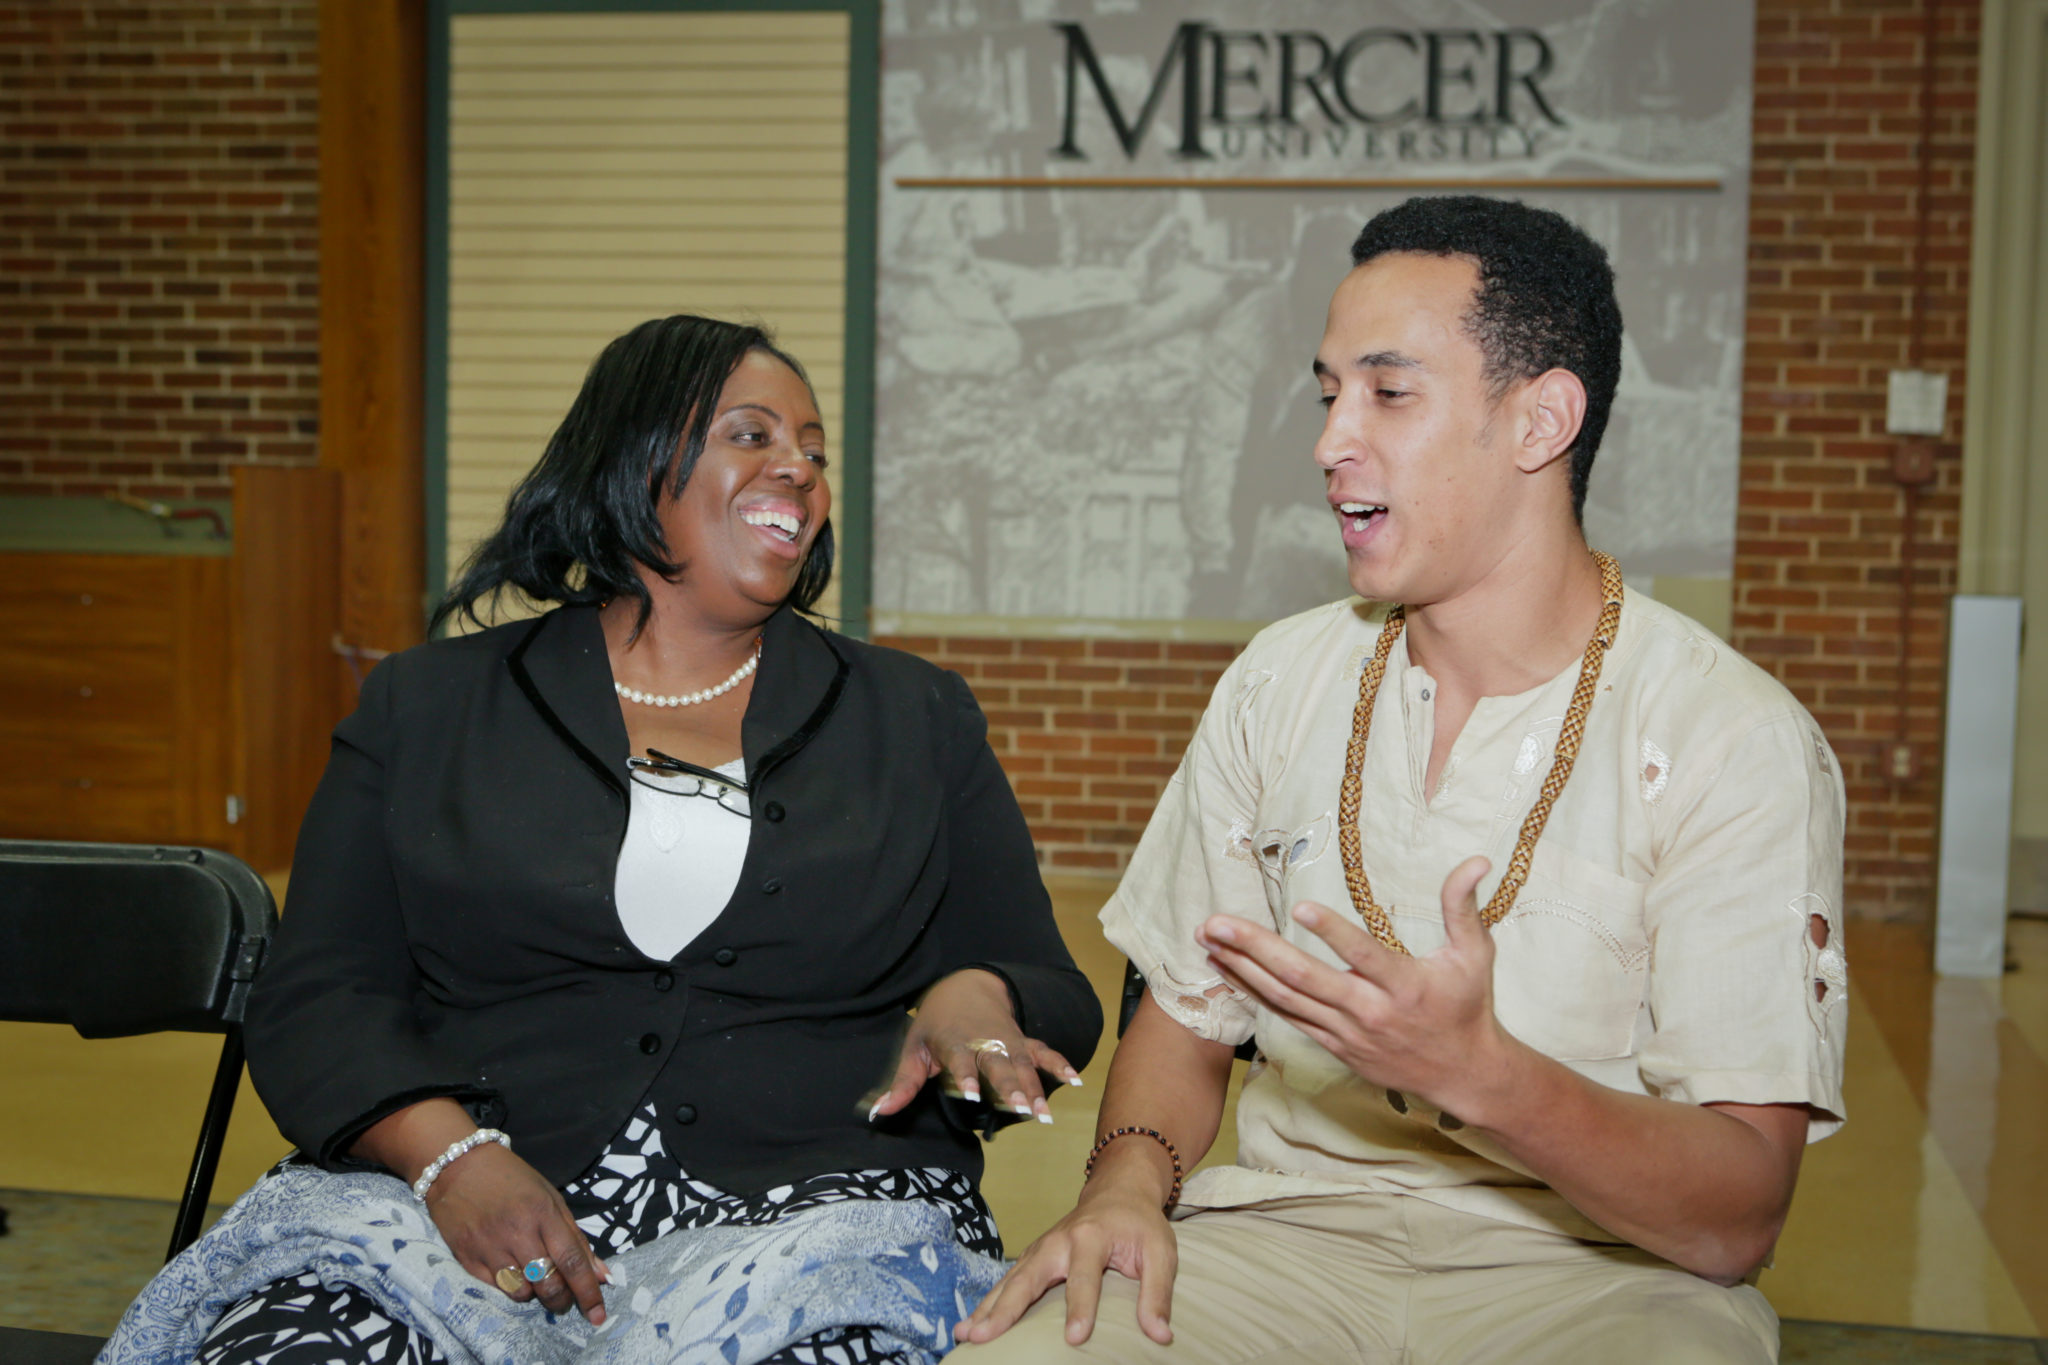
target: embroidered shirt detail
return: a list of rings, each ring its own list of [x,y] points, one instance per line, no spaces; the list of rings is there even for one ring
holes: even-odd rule
[[[1204,1028],[1211,1023],[1210,1001],[1221,997],[1230,997],[1242,1002],[1248,1000],[1219,976],[1192,983],[1180,981],[1167,972],[1162,963],[1147,974],[1148,987],[1154,999],[1166,1013],[1184,1026],[1204,1036],[1211,1036]]]
[[[1269,888],[1284,897],[1286,879],[1293,873],[1312,865],[1327,853],[1334,820],[1332,813],[1325,812],[1297,830],[1274,828],[1261,831],[1250,843]]]
[[[1841,946],[1838,917],[1825,897],[1817,893],[1807,893],[1793,899],[1788,908],[1795,914],[1808,986],[1804,996],[1809,1016],[1820,1038],[1832,1046],[1837,1033],[1834,1018],[1846,1009],[1848,981],[1846,955]]]
[[[1590,913],[1570,903],[1550,898],[1530,898],[1525,896],[1517,901],[1504,923],[1534,915],[1548,915],[1562,919],[1588,931],[1603,945],[1624,971],[1632,973],[1646,970],[1650,956],[1648,945],[1632,949],[1611,929]]]
[[[1644,738],[1640,747],[1640,787],[1642,800],[1647,804],[1654,804],[1666,790],[1671,772],[1670,756],[1652,740]]]

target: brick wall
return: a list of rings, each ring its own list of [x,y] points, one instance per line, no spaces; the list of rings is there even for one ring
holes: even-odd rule
[[[938,638],[879,637],[879,642],[916,652],[964,675],[987,713],[992,746],[1012,779],[1038,848],[1041,866],[1048,871],[1113,874],[1121,872],[1224,669],[1238,652],[1238,645],[1124,640]]]
[[[1955,585],[1968,276],[1979,7],[1975,0],[1941,0],[1920,365],[1950,374],[1950,423],[1933,484],[1917,497],[1906,726],[1918,774],[1901,781],[1888,775],[1897,714],[1901,547],[1905,496],[1892,474],[1897,441],[1884,433],[1886,371],[1913,363],[1913,256],[1918,205],[1924,12],[1919,0],[1760,0],[1741,487],[1731,643],[1781,677],[1814,712],[1840,755],[1850,796],[1846,903],[1863,914],[1920,915],[1931,906],[1947,600]]]
[[[34,0],[0,6],[0,494],[129,492],[152,497],[225,497],[230,462],[312,462],[317,414],[316,3],[263,4]]]
[[[1941,0],[1923,366],[1949,372],[1951,424],[1934,485],[1919,495],[1908,724],[1918,774],[1902,782],[1886,776],[1895,724],[1902,496],[1892,476],[1895,441],[1883,433],[1886,371],[1910,363],[1923,14],[1920,0],[1758,0],[1748,342],[1732,643],[1786,682],[1814,712],[1842,758],[1850,799],[1846,903],[1859,914],[1924,915],[1931,902],[1946,598],[1954,590],[1977,41],[1976,0]],[[908,638],[891,641],[963,671],[988,709],[997,750],[1016,784],[1048,870],[1119,872],[1233,645]]]

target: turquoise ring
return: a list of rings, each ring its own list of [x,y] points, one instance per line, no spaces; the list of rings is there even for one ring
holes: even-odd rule
[[[541,1256],[525,1264],[521,1273],[529,1283],[538,1284],[555,1272],[555,1266],[551,1259],[545,1256]]]

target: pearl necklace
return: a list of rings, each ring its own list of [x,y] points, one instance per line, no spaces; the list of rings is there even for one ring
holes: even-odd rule
[[[761,655],[761,642],[757,640],[754,652],[735,672],[716,686],[681,695],[662,695],[643,692],[615,681],[615,692],[622,698],[639,704],[658,707],[674,707],[701,704],[717,698],[737,686],[755,671]]]

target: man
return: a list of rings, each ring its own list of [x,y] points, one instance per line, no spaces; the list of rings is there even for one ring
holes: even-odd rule
[[[1066,1358],[1200,1362],[1761,1361],[1776,1359],[1776,1319],[1751,1279],[1781,1231],[1804,1144],[1839,1127],[1844,1004],[1838,921],[1843,795],[1834,760],[1809,716],[1783,688],[1688,619],[1632,593],[1584,541],[1578,514],[1619,375],[1621,322],[1605,253],[1560,216],[1514,203],[1462,197],[1414,199],[1371,220],[1357,239],[1314,363],[1327,413],[1315,452],[1358,596],[1401,610],[1338,602],[1269,627],[1228,670],[1102,921],[1150,986],[1113,1062],[1091,1174],[1074,1211],[1034,1246],[960,1332],[972,1365]],[[1217,1134],[1235,1044],[1257,1038],[1238,1106],[1238,1162],[1179,1183]]]

